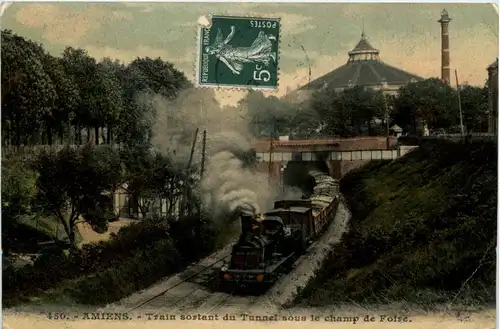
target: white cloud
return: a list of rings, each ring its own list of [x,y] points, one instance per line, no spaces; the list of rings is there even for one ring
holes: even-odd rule
[[[21,7],[16,16],[17,21],[26,27],[43,29],[45,37],[50,41],[56,43],[70,45],[77,45],[87,33],[99,29],[103,24],[112,20],[124,20],[131,21],[133,17],[131,13],[120,11],[114,11],[110,12],[103,9],[102,5],[89,5],[85,10],[78,12],[71,12],[67,11],[55,4],[45,4],[40,3],[36,4],[31,4]]]

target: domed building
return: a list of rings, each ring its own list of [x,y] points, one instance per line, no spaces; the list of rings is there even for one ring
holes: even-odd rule
[[[380,51],[371,45],[363,32],[360,40],[356,46],[348,54],[348,60],[346,64],[315,80],[300,88],[291,94],[287,98],[299,101],[303,100],[315,92],[328,87],[332,87],[337,91],[341,91],[346,88],[357,86],[373,90],[381,90],[386,94],[395,95],[400,87],[412,82],[423,80],[423,78],[390,65],[384,62],[380,58]]]

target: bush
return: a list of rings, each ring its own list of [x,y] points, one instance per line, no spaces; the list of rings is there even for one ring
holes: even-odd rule
[[[182,260],[171,239],[164,239],[154,243],[151,248],[142,250],[126,261],[114,267],[108,268],[77,280],[66,284],[71,287],[64,290],[65,293],[79,303],[96,305],[97,304],[109,303],[125,297],[136,291],[146,288],[160,279],[181,269]]]
[[[210,219],[192,216],[176,221],[167,221],[163,219],[146,220],[123,227],[106,242],[88,244],[68,256],[62,254],[60,249],[52,250],[41,256],[35,264],[16,270],[11,268],[4,278],[4,300],[8,306],[17,301],[20,296],[30,296],[59,285],[62,280],[70,280],[78,286],[68,290],[75,299],[102,301],[104,286],[114,287],[123,284],[116,292],[108,294],[110,299],[142,289],[160,279],[211,253],[215,249],[218,232]],[[32,289],[36,281],[37,290]]]
[[[8,159],[2,159],[1,189],[2,191],[2,235],[4,254],[8,254],[11,250],[16,248],[23,241],[22,236],[19,236],[18,218],[22,216],[31,214],[33,210],[36,193],[36,186],[37,174],[29,169],[25,160],[21,158],[16,157]]]
[[[196,216],[189,216],[177,221],[170,222],[172,235],[175,243],[179,251],[187,261],[195,261],[209,254],[215,248],[216,232],[214,226],[210,220]]]

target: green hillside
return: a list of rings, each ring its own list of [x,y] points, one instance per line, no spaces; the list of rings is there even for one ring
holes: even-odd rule
[[[341,189],[352,212],[349,233],[345,235],[340,245],[325,263],[316,280],[298,298],[299,303],[314,306],[341,303],[385,303],[391,301],[401,301],[428,306],[436,303],[451,302],[473,305],[490,303],[495,300],[495,261],[497,198],[497,146],[492,143],[475,143],[468,145],[441,142],[423,146],[394,162],[386,161],[373,162],[364,167],[345,176],[341,181]]]

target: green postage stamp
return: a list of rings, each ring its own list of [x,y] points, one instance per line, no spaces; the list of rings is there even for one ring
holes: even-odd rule
[[[269,18],[226,16],[212,16],[210,27],[200,27],[199,33],[198,54],[196,70],[196,86],[201,87],[216,87],[262,89],[277,89],[278,85],[280,22],[280,18]]]

